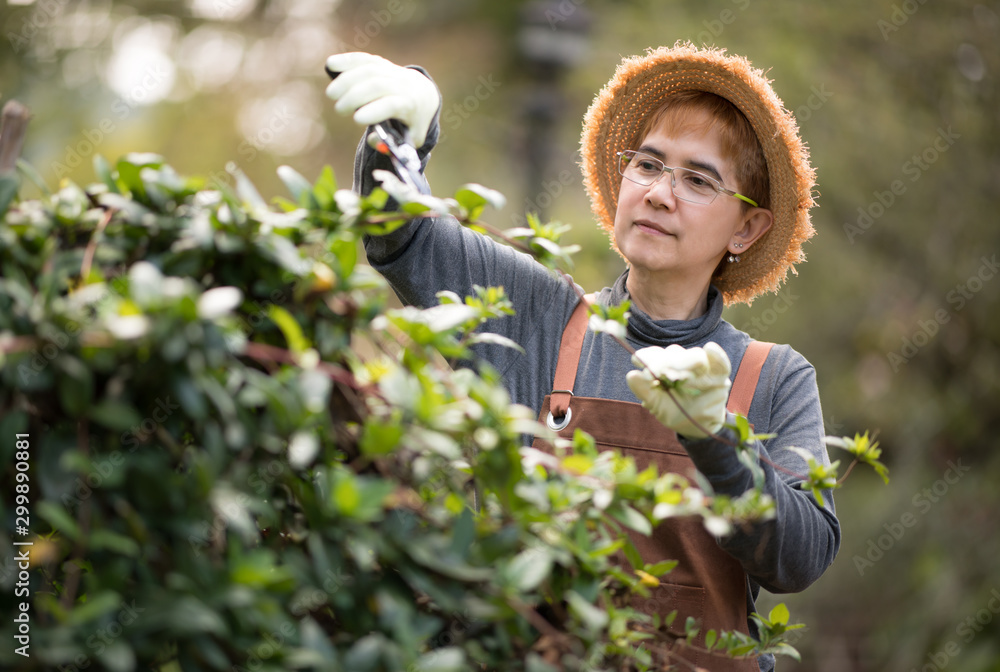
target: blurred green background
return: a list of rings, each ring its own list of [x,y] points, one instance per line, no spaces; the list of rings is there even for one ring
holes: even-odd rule
[[[1000,189],[1000,3],[965,0],[847,0],[840,3],[567,0],[546,3],[439,0],[202,0],[133,2],[48,0],[8,0],[0,19],[0,98],[25,102],[34,114],[23,154],[54,187],[63,177],[89,184],[96,152],[112,160],[129,151],[162,152],[180,172],[221,176],[233,161],[268,195],[284,194],[274,170],[287,163],[312,179],[328,163],[348,187],[359,129],[331,110],[322,63],[331,52],[362,50],[426,67],[443,90],[442,138],[427,172],[437,195],[448,195],[467,180],[505,192],[509,205],[489,218],[502,228],[518,223],[527,209],[574,225],[570,240],[583,245],[573,276],[590,291],[611,283],[623,266],[594,223],[581,185],[577,149],[582,114],[622,57],[681,39],[725,47],[766,70],[778,93],[797,117],[818,174],[817,235],[806,247],[809,260],[779,293],[727,311],[727,319],[756,338],[790,343],[816,366],[829,435],[877,431],[892,480],[887,488],[870,471],[858,470],[837,497],[844,537],[838,560],[820,581],[802,595],[762,598],[762,611],[781,598],[808,627],[798,641],[805,663],[780,662],[781,670],[1000,671],[1000,486],[998,368],[1000,237],[996,207]]]

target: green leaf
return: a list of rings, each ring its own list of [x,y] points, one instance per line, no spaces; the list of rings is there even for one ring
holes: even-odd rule
[[[269,549],[254,549],[238,560],[232,569],[231,578],[235,583],[257,588],[273,586],[286,582],[290,576],[289,571],[286,567],[276,564],[275,554]]]
[[[37,505],[36,511],[38,515],[52,526],[52,528],[69,539],[75,541],[79,539],[81,532],[77,523],[66,511],[62,506],[51,500],[42,500]]]
[[[476,534],[475,522],[471,508],[465,508],[456,520],[452,532],[452,540],[449,548],[450,552],[459,557],[466,557],[475,540]]]
[[[825,437],[826,444],[841,448],[852,454],[857,460],[871,466],[887,485],[889,481],[888,470],[885,464],[879,461],[882,452],[877,441],[866,431],[863,435],[856,433],[854,437]]]
[[[526,672],[560,672],[560,668],[555,667],[549,664],[536,653],[530,652],[525,659],[526,665]]]
[[[334,210],[336,207],[336,202],[335,195],[337,191],[337,183],[333,172],[330,166],[325,166],[322,170],[313,188],[313,194],[322,209],[327,210]]]
[[[312,190],[312,185],[299,173],[291,167],[287,165],[282,165],[277,168],[277,174],[291,194],[293,199],[300,205],[304,207],[318,208],[319,204],[313,195]]]
[[[631,507],[623,505],[622,507],[608,511],[613,517],[627,527],[641,534],[648,536],[652,533],[652,525],[646,517]]]
[[[202,634],[211,634],[220,637],[225,637],[228,633],[228,628],[225,621],[218,613],[196,597],[190,595],[181,597],[172,603],[161,612],[154,614],[157,618],[165,621],[162,627],[177,634],[193,633]]]
[[[376,670],[381,656],[381,652],[385,647],[385,637],[379,633],[365,636],[355,642],[348,651],[344,659],[344,669],[359,672],[371,672]]]
[[[660,577],[670,572],[678,565],[678,561],[674,560],[668,560],[648,565],[643,569],[654,576]]]
[[[98,177],[108,188],[112,193],[120,193],[118,185],[114,178],[110,164],[101,154],[95,154],[93,161],[94,172]]]
[[[637,569],[642,568],[644,564],[640,554],[630,539],[626,537],[624,540],[623,550],[626,557],[633,569]]]
[[[488,580],[496,576],[496,570],[491,567],[476,567],[456,558],[443,558],[439,549],[426,538],[417,539],[405,549],[409,556],[424,567],[440,575],[464,581],[483,581]]]
[[[769,621],[773,624],[787,625],[790,615],[787,606],[783,603],[778,603],[770,612],[768,618]]]
[[[783,655],[791,658],[801,663],[801,654],[791,645],[785,642],[781,642],[770,648],[769,652],[778,655]]]
[[[43,195],[47,196],[51,195],[51,191],[39,172],[29,163],[22,158],[18,158],[16,164],[17,169],[19,173],[30,180],[40,191]]]
[[[197,420],[204,420],[207,416],[208,409],[204,395],[199,390],[190,377],[184,375],[180,375],[174,379],[172,387],[184,412],[191,417]],[[246,389],[255,389],[247,387]]]
[[[134,540],[130,538],[107,529],[102,529],[91,532],[88,543],[89,547],[94,550],[107,549],[128,557],[137,558],[140,554],[140,547]]]
[[[748,419],[744,416],[738,414],[734,416],[735,422],[729,426],[735,430],[740,444],[743,444],[747,442],[752,431]]]
[[[728,653],[732,656],[745,656],[754,652],[757,651],[758,647],[757,643],[750,643],[729,648]]]
[[[142,418],[132,405],[121,401],[106,399],[89,408],[88,417],[94,421],[116,431],[125,431],[142,423]]]
[[[268,314],[270,318],[281,330],[290,349],[295,355],[300,355],[311,347],[310,342],[306,339],[300,326],[294,317],[285,309],[273,303],[268,306]]]
[[[118,182],[126,191],[131,193],[133,198],[137,197],[144,200],[146,196],[145,186],[141,176],[142,169],[146,167],[160,167],[163,163],[163,158],[159,155],[148,153],[132,153],[124,156],[117,162]]]
[[[506,198],[499,192],[476,183],[468,183],[461,186],[456,192],[454,198],[462,207],[470,211],[488,205],[497,210],[502,210],[506,204]]]
[[[487,205],[491,205],[498,210],[502,210],[507,201],[500,192],[488,189],[480,184],[463,184],[455,193],[455,199],[466,212],[466,216],[471,221],[477,220],[482,214],[483,210]]]
[[[677,610],[673,610],[664,617],[663,622],[664,625],[669,628],[673,623],[676,619],[678,612]]]
[[[234,162],[230,162],[226,167],[227,172],[234,176],[237,196],[246,204],[251,212],[256,213],[269,210],[267,204],[253,183],[241,169]]]
[[[589,602],[578,593],[571,590],[566,592],[565,597],[568,603],[570,611],[582,621],[587,628],[593,631],[598,631],[602,629],[607,625],[609,618],[608,613]]]
[[[133,672],[136,668],[136,656],[131,646],[126,642],[119,639],[110,643],[107,647],[102,649],[100,654],[97,656],[110,672]]]
[[[58,386],[61,405],[71,417],[79,417],[84,414],[92,399],[94,388],[93,377],[89,368],[79,359],[64,353],[63,355],[57,358],[56,362],[65,374],[59,377]]]
[[[357,510],[361,503],[361,495],[359,485],[353,474],[349,472],[338,470],[335,477],[331,491],[331,499],[337,510],[342,514],[346,516],[352,516]]]
[[[74,625],[81,625],[97,619],[111,611],[120,608],[122,598],[118,593],[109,590],[101,592],[91,597],[84,603],[74,607],[68,616],[68,622]]]
[[[332,645],[324,630],[313,618],[307,616],[301,622],[300,630],[301,634],[301,645],[316,656],[308,662],[316,670],[339,670],[337,650]],[[221,670],[228,666],[228,661],[219,667]]]
[[[393,452],[403,436],[404,431],[401,426],[390,424],[384,424],[376,418],[366,423],[359,444],[362,454],[373,456],[387,455]]]
[[[17,195],[19,188],[19,184],[16,176],[9,174],[0,176],[0,218],[6,213],[10,204]]]
[[[529,548],[515,556],[508,566],[505,573],[512,586],[517,590],[524,592],[533,590],[545,580],[551,572],[553,557],[547,550],[540,548]]]
[[[523,347],[511,339],[491,332],[480,332],[472,335],[468,340],[470,345],[482,343],[501,346],[512,349],[523,354],[525,351]]]
[[[715,629],[710,629],[705,635],[705,648],[711,650],[715,643],[717,639],[717,633]]]
[[[416,661],[412,667],[413,672],[462,672],[467,669],[466,664],[466,657],[464,651],[458,647],[446,647],[425,653]]]
[[[340,277],[347,278],[352,274],[356,265],[358,257],[358,245],[353,236],[348,237],[342,237],[335,240],[330,244],[330,251],[336,259]]]

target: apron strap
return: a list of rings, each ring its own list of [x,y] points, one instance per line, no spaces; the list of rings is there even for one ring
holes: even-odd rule
[[[569,408],[576,376],[584,338],[589,320],[588,307],[594,298],[594,294],[588,294],[577,304],[564,329],[560,345],[550,402],[550,413],[555,418],[564,418]]]
[[[761,371],[765,362],[774,343],[755,341],[750,342],[745,352],[732,385],[727,406],[727,411],[744,416],[748,416]]]

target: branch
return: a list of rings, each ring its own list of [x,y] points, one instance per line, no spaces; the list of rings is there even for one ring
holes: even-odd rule
[[[80,504],[77,517],[80,536],[76,543],[73,553],[67,563],[66,575],[61,603],[64,609],[70,610],[74,605],[79,586],[82,569],[78,563],[85,557],[87,544],[89,538],[91,511],[91,498],[86,496]],[[77,422],[77,436],[78,446],[83,457],[89,459],[89,422],[85,419]]]
[[[86,284],[88,278],[95,253],[98,239],[109,222],[116,210],[109,208],[99,222],[86,248],[83,261],[81,266],[80,279],[81,284]]]
[[[280,347],[254,342],[247,342],[245,349],[245,355],[256,360],[298,365],[298,361],[291,352]],[[325,361],[320,361],[316,368],[336,382],[340,383],[351,389],[379,394],[377,391],[359,383],[352,373],[340,367]]]
[[[562,639],[566,634],[559,631],[533,608],[517,598],[512,596],[508,598],[508,604],[542,634],[547,635],[555,639]]]
[[[847,478],[853,469],[860,461],[858,458],[855,458],[849,466],[842,477],[837,481],[837,485],[841,485]]]

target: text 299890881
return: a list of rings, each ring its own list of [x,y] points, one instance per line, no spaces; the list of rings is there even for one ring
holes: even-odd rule
[[[17,625],[14,637],[16,643],[21,646],[15,648],[15,653],[29,658],[30,632],[30,558],[27,548],[34,544],[29,541],[15,541],[15,560],[18,572],[14,596],[21,599],[16,602],[14,621]],[[15,481],[15,531],[19,537],[27,537],[30,530],[30,435],[17,433],[15,437]]]

